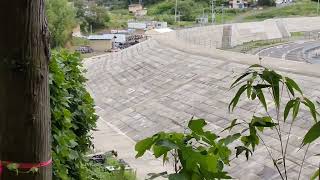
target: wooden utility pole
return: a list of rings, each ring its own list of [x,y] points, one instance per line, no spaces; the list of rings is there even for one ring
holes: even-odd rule
[[[19,173],[17,176],[16,172],[9,171],[5,166],[1,166],[3,171],[0,175],[0,180],[52,180],[51,160],[51,133],[49,93],[48,82],[48,76],[49,52],[47,24],[45,19],[44,4],[45,0],[5,0],[1,1],[0,12],[0,21],[1,25],[0,32],[0,160],[2,163],[22,163],[26,166],[35,165],[41,166],[38,173]]]
[[[175,22],[177,22],[177,12],[178,4],[178,0],[176,0],[175,3]]]

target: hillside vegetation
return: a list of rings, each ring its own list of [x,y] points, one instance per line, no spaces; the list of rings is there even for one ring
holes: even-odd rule
[[[259,21],[271,18],[295,17],[298,16],[317,16],[317,3],[313,1],[308,0],[304,0],[302,1],[298,1],[292,5],[280,8],[272,7],[273,8],[268,8],[259,12],[260,11],[252,11],[252,13],[247,15],[244,19],[246,21]]]
[[[260,21],[271,18],[293,17],[300,16],[317,16],[317,2],[309,0],[301,0],[284,7],[272,7],[264,6],[261,10],[260,8],[250,9],[230,9],[226,8],[226,2],[222,1],[216,1],[215,7],[216,17],[215,24],[239,22],[254,21]],[[175,22],[175,0],[168,0],[158,1],[154,0],[143,2],[146,4],[145,7],[148,8],[148,15],[143,19],[152,19],[160,21],[166,21],[170,25],[174,27],[179,26],[191,26],[195,24],[196,18],[200,17],[204,14],[209,17],[209,22],[211,22],[211,1],[205,0],[178,0],[178,15],[180,15],[179,22]],[[110,11],[111,19],[107,27],[113,27],[117,28],[122,27],[126,27],[126,23],[128,19],[134,19],[134,16],[127,11],[129,10],[121,8],[123,9],[115,9]],[[223,14],[221,6],[224,5]]]

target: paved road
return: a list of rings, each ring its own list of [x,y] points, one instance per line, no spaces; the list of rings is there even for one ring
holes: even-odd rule
[[[279,45],[264,49],[256,53],[257,54],[261,56],[265,56],[279,58],[287,60],[302,61],[304,61],[302,52],[303,48],[310,46],[319,44],[320,47],[320,41],[296,41],[296,42],[280,45]]]

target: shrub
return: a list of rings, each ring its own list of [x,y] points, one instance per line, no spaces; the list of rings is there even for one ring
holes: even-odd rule
[[[229,165],[231,152],[228,145],[240,137],[240,133],[238,133],[222,138],[210,131],[205,131],[204,128],[207,123],[202,119],[195,119],[197,120],[190,119],[188,126],[188,131],[185,133],[181,133],[173,132],[169,133],[161,132],[156,134],[137,143],[135,147],[137,153],[136,158],[141,157],[147,150],[151,150],[156,158],[162,157],[164,163],[169,160],[168,155],[172,153],[175,173],[169,175],[169,179],[183,179],[187,180],[192,177],[193,180],[214,179],[231,179],[227,172],[224,171],[224,165]],[[243,152],[245,152],[247,159],[251,152],[249,149],[243,146],[238,146],[237,156]]]
[[[71,36],[72,30],[76,24],[76,12],[74,8],[69,4],[67,0],[46,0],[46,13],[48,20],[48,26],[51,33],[51,47],[63,47],[70,38]]]
[[[156,5],[149,8],[148,11],[148,15],[158,15],[171,13],[174,8],[175,8],[175,4],[171,1],[167,2],[162,2]]]
[[[255,147],[261,143],[264,145],[271,159],[281,178],[282,179],[288,179],[288,167],[286,163],[288,153],[287,151],[293,124],[298,120],[297,117],[303,106],[310,114],[314,124],[305,136],[301,144],[301,148],[305,145],[311,143],[320,137],[320,125],[317,121],[319,113],[317,111],[315,104],[308,98],[304,94],[300,87],[293,79],[279,74],[272,70],[259,65],[251,65],[249,69],[240,76],[231,86],[231,88],[240,87],[235,96],[231,101],[228,109],[232,111],[237,105],[242,95],[246,95],[247,99],[252,101],[257,100],[262,106],[265,112],[264,114],[258,115],[256,113],[257,107],[253,114],[251,120],[237,122],[237,120],[232,121],[230,128],[239,125],[245,126],[242,131],[243,132],[249,131],[249,132],[241,136],[241,141],[247,148],[251,147],[252,151],[254,151]],[[276,132],[279,142],[278,146],[280,149],[280,158],[275,158],[268,146],[264,141],[261,134],[266,129],[270,129]],[[298,164],[300,168],[297,180],[299,180],[306,155],[308,151],[308,147],[307,146],[302,162]],[[267,103],[265,98],[267,94],[272,99],[272,103]],[[285,133],[281,131],[286,125],[289,131]],[[284,172],[280,171],[279,166],[283,166]],[[315,176],[319,176],[319,169],[315,174]],[[270,112],[275,109],[275,113]]]
[[[89,132],[95,128],[97,119],[95,113],[93,100],[85,88],[85,82],[86,80],[83,74],[81,59],[78,53],[71,54],[65,51],[55,52],[52,54],[50,66],[50,100],[51,108],[52,130],[52,154],[54,163],[53,164],[53,172],[55,179],[82,179],[81,176],[82,171],[86,171],[87,169],[85,165],[86,162],[83,156],[90,148],[92,146],[91,139]]]
[[[258,5],[261,6],[275,6],[275,1],[273,0],[258,0]]]

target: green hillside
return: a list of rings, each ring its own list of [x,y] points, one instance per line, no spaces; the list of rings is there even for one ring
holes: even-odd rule
[[[286,7],[278,8],[274,7],[259,11],[251,11],[251,14],[247,14],[244,18],[244,21],[259,21],[271,18],[293,17],[302,16],[317,16],[317,3],[313,1],[307,0],[301,0],[303,1],[298,1],[291,5]]]
[[[226,1],[219,0],[215,2],[216,24],[238,22],[259,21],[271,18],[306,16],[317,16],[317,3],[310,0],[301,0],[284,7],[267,7],[259,8],[237,9],[230,9],[226,8]],[[151,20],[166,21],[169,25],[174,27],[181,26],[191,26],[195,24],[196,19],[204,14],[209,17],[209,22],[211,22],[211,0],[178,0],[178,15],[180,15],[179,22],[175,22],[175,0],[145,0],[143,2],[148,10],[148,15],[140,20]],[[129,9],[122,7],[114,7],[109,11],[110,17],[110,21],[107,23],[107,27],[112,28],[125,28],[128,20],[136,18],[127,10]],[[225,8],[221,9],[223,4]],[[269,0],[260,0],[263,1],[271,1]],[[138,3],[133,1],[132,3]]]

